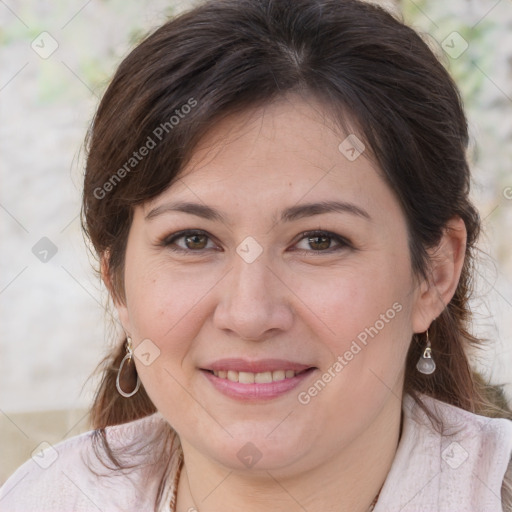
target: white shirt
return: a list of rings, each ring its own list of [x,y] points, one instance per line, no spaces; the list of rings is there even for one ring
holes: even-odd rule
[[[423,395],[421,400],[430,409],[436,410],[444,426],[443,434],[438,433],[422,410],[408,394],[403,399],[404,420],[402,434],[394,460],[373,512],[503,512],[501,501],[501,488],[505,473],[512,454],[512,421],[479,416]],[[143,419],[106,429],[108,438],[115,450],[135,442],[136,454],[127,459],[137,467],[131,472],[108,470],[98,462],[93,450],[92,431],[70,438],[49,449],[36,461],[31,459],[18,468],[0,490],[0,512],[54,512],[127,511],[140,512],[153,510],[157,489],[162,473],[156,461],[160,453],[144,449],[151,434],[166,421],[158,412]],[[176,451],[167,480],[160,509],[169,511],[177,463]],[[96,475],[91,471],[91,467],[101,475]]]

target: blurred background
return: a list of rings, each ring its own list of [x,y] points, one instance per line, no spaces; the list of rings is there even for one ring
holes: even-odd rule
[[[79,213],[83,164],[82,142],[99,100],[118,64],[148,30],[153,30],[170,17],[193,5],[191,1],[159,0],[128,2],[121,0],[0,0],[0,234],[2,242],[0,257],[0,484],[23,462],[47,443],[53,444],[89,429],[87,411],[98,379],[90,377],[114,340],[115,321],[105,312],[106,294],[94,270],[95,262],[89,254],[81,233]],[[425,38],[459,85],[469,119],[471,136],[470,158],[473,169],[473,198],[481,213],[484,228],[474,303],[475,316],[474,333],[490,340],[485,349],[473,355],[475,365],[491,383],[504,384],[509,402],[512,396],[512,3],[508,0],[401,1],[377,2],[398,13]]]

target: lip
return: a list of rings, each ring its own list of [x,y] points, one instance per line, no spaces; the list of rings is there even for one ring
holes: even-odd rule
[[[287,378],[283,380],[269,383],[256,383],[244,384],[217,377],[207,369],[201,369],[200,371],[215,389],[226,396],[233,399],[244,402],[255,402],[272,400],[284,395],[298,386],[307,379],[317,370],[317,368],[305,365],[299,365],[296,363],[288,362],[286,369],[303,372],[291,378]],[[285,370],[284,366],[275,367],[276,361],[282,365],[278,360],[266,360],[244,366],[245,369],[241,369],[238,371],[249,371],[255,373],[280,369]],[[219,367],[217,363],[216,366],[220,369],[229,369],[225,366]],[[246,368],[258,368],[257,372]],[[227,360],[223,360],[222,364],[225,365]],[[239,364],[236,368],[242,368]],[[218,368],[210,368],[213,370]]]
[[[202,370],[212,370],[216,371],[227,370],[256,373],[281,370],[292,370],[298,372],[311,368],[313,366],[282,359],[263,359],[251,361],[246,359],[238,358],[226,358],[212,362],[201,367]]]

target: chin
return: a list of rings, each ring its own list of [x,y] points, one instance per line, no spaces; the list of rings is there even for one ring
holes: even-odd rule
[[[279,470],[298,462],[306,454],[299,451],[298,447],[311,449],[310,441],[305,440],[303,436],[299,436],[284,429],[279,432],[276,422],[266,422],[262,425],[252,425],[249,432],[247,428],[234,429],[227,427],[233,437],[214,440],[202,440],[206,445],[196,447],[202,453],[210,453],[210,457],[231,470],[240,471],[248,470],[253,472]],[[270,423],[273,425],[268,428]]]

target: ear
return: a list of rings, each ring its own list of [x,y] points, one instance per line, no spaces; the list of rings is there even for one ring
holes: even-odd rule
[[[110,258],[109,252],[105,251],[100,258],[100,266],[101,278],[107,289],[111,298],[115,301],[115,295],[113,292],[113,287],[111,279],[109,262]]]
[[[428,271],[428,280],[424,280],[420,283],[418,295],[414,308],[413,317],[413,332],[418,333],[426,331],[433,320],[440,315],[452,298],[456,290],[460,277],[465,257],[467,234],[464,221],[458,216],[449,220],[445,227],[439,244],[434,248],[428,251],[430,259],[430,267]]]
[[[112,275],[110,270],[109,253],[107,250],[100,258],[100,263],[101,277],[107,289],[115,307],[120,321],[125,332],[131,333],[128,311],[125,301],[119,294],[120,290],[117,290],[112,281]]]

